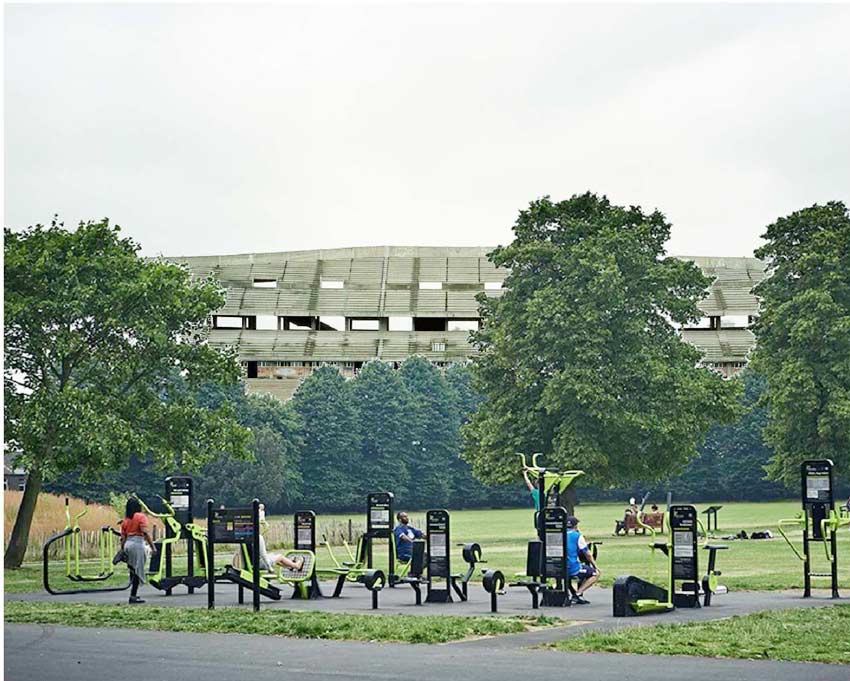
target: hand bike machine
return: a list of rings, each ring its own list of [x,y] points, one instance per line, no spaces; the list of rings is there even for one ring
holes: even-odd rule
[[[840,598],[838,586],[837,532],[841,526],[850,525],[850,518],[842,518],[834,508],[834,481],[833,462],[829,459],[804,461],[801,465],[801,488],[802,510],[796,518],[779,520],[778,530],[797,557],[803,563],[804,581],[804,598],[811,597],[811,577],[829,577],[831,585],[831,597],[835,599]],[[828,572],[812,572],[813,558],[811,552],[812,542],[822,543],[829,568]],[[803,546],[802,554],[791,541],[785,531],[786,527],[796,527],[802,530]]]

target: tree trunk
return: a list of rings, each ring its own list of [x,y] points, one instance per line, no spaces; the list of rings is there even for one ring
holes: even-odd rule
[[[22,500],[4,557],[4,564],[6,568],[19,568],[23,562],[28,543],[30,529],[37,501],[43,482],[41,472],[37,470],[29,470],[28,476]]]
[[[561,496],[561,500],[567,512],[571,516],[575,514],[575,509],[578,500],[576,487],[574,485],[570,485]]]

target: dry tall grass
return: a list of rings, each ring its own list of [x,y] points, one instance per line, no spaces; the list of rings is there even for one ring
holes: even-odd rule
[[[66,528],[65,497],[42,492],[39,497],[31,527],[25,560],[40,560],[42,545],[52,536]],[[72,517],[87,507],[88,511],[79,521],[82,536],[81,551],[82,557],[93,557],[97,555],[97,534],[101,527],[108,525],[118,530],[121,518],[112,507],[95,503],[87,504],[82,500],[71,497],[69,506]],[[5,491],[4,496],[4,545],[7,544],[17,515],[23,493],[16,491]],[[160,521],[154,521],[155,537],[162,533]]]

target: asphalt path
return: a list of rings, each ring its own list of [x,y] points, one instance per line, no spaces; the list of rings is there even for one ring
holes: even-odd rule
[[[113,681],[117,678],[138,678],[168,681],[213,681],[301,679],[427,681],[438,679],[461,679],[469,681],[582,678],[597,681],[790,681],[848,681],[848,666],[695,658],[573,653],[500,647],[498,638],[489,639],[490,645],[472,650],[464,644],[422,645],[305,640],[247,635],[195,634],[6,624],[4,672],[8,681]]]

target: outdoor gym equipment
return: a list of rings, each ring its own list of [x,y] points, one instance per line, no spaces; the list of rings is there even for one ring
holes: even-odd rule
[[[79,583],[102,582],[113,576],[114,570],[112,559],[116,551],[115,537],[121,534],[109,526],[102,526],[97,535],[98,539],[99,569],[97,574],[83,574],[80,565],[80,555],[81,549],[79,520],[88,513],[87,507],[71,518],[69,500],[66,496],[65,503],[66,526],[62,531],[52,537],[44,544],[42,553],[43,573],[43,584],[46,591],[52,595],[122,591],[127,589],[131,583],[129,579],[126,585],[114,587],[82,588],[66,590],[52,588],[49,581],[49,549],[55,543],[62,541],[63,545],[66,578],[73,582]]]
[[[699,579],[697,542],[700,523],[695,507],[688,505],[671,505],[667,512],[668,533],[665,542],[655,542],[656,533],[652,527],[641,525],[650,531],[653,541],[651,545],[652,551],[660,550],[667,558],[667,580],[666,589],[631,575],[616,577],[613,591],[613,616],[620,617],[669,612],[678,607],[700,607],[699,595],[704,595],[704,605],[709,607],[713,594],[726,593],[727,588],[717,583],[717,578],[721,573],[715,569],[717,551],[728,549],[721,545],[704,545],[709,552],[709,566],[706,575]]]
[[[526,573],[522,575],[517,575],[518,579],[508,586],[526,588],[532,596],[532,609],[539,609],[541,593],[544,606],[570,606],[569,580],[567,574],[567,555],[566,551],[567,513],[563,506],[553,508],[543,508],[539,514],[538,524],[540,539],[528,542]]]
[[[463,574],[453,574],[451,570],[450,542],[450,516],[447,510],[429,510],[426,515],[427,557],[426,561],[427,577],[427,591],[426,602],[453,602],[451,591],[452,589],[461,601],[468,600],[468,583],[475,571],[476,565],[483,562],[481,546],[476,543],[463,543],[462,556],[467,565],[467,571]]]
[[[497,570],[485,570],[482,577],[482,585],[486,592],[490,594],[491,600],[491,612],[495,614],[498,610],[498,604],[497,599],[499,595],[504,593],[506,582],[505,578],[502,572]]]
[[[281,582],[291,584],[294,589],[292,598],[314,599],[323,597],[317,576],[316,557],[316,515],[314,511],[296,511],[293,516],[294,530],[294,550],[288,554],[288,557],[302,555],[305,562],[300,571],[279,569],[278,575]]]
[[[850,525],[850,518],[842,518],[834,508],[834,481],[833,462],[829,459],[804,461],[801,465],[801,489],[802,511],[796,518],[779,520],[778,527],[780,533],[799,559],[803,562],[804,582],[804,598],[811,597],[811,577],[829,577],[831,581],[831,597],[835,599],[840,598],[838,586],[837,532],[841,526]],[[812,572],[811,542],[819,542],[823,544],[830,572]],[[801,553],[786,534],[785,527],[800,527],[803,537],[803,552]]]
[[[386,539],[388,544],[388,574],[389,586],[392,587],[397,578],[405,576],[406,569],[399,575],[395,575],[395,550],[393,528],[393,511],[394,495],[390,492],[380,492],[367,494],[367,530],[364,540],[366,544],[366,569],[373,569],[373,552],[375,539]]]
[[[567,560],[565,539],[567,514],[565,493],[578,477],[584,475],[584,471],[574,470],[559,472],[549,471],[538,463],[542,453],[533,453],[529,466],[525,454],[517,453],[522,463],[522,468],[536,475],[538,479],[537,488],[540,494],[540,510],[535,512],[535,524],[538,540],[528,542],[526,572],[516,576],[517,580],[508,586],[524,587],[531,593],[533,609],[539,608],[541,594],[544,606],[570,606],[570,581],[567,575]]]
[[[205,538],[201,529],[192,523],[191,507],[192,483],[190,478],[166,478],[166,492],[168,499],[160,497],[164,512],[160,513],[154,512],[141,498],[136,497],[146,515],[162,520],[166,528],[166,536],[156,542],[157,551],[151,555],[147,581],[155,588],[164,591],[168,597],[175,586],[183,585],[187,586],[190,594],[197,588],[204,586],[207,580],[203,573],[203,557]],[[186,574],[173,575],[173,547],[184,538],[188,540]],[[196,554],[199,567],[199,575],[194,573]],[[189,527],[185,527],[181,520],[186,520]],[[177,509],[172,505],[172,501],[178,504]]]
[[[259,540],[260,536],[259,521],[259,500],[255,498],[249,508],[214,508],[214,501],[210,498],[207,502],[207,522],[208,526],[207,561],[208,609],[215,609],[215,585],[217,581],[227,581],[239,585],[239,604],[244,603],[244,589],[249,589],[252,593],[253,611],[260,611],[260,595],[275,600],[281,600],[280,589],[269,584],[268,580],[261,576],[259,561]],[[223,575],[215,575],[215,544],[239,544],[248,546],[251,559],[250,569],[238,569],[232,566],[227,566]]]
[[[342,534],[342,541],[350,560],[341,562],[337,558],[331,544],[326,535],[323,535],[322,543],[326,548],[334,566],[325,568],[317,568],[316,572],[320,575],[326,575],[336,577],[337,581],[333,597],[339,597],[346,581],[361,582],[361,578],[369,569],[367,565],[367,544],[366,535],[362,534],[358,539],[353,551]]]
[[[540,494],[540,506],[549,508],[566,507],[566,500],[562,496],[577,478],[585,474],[583,470],[569,470],[561,472],[550,471],[538,464],[538,460],[542,453],[532,453],[532,464],[528,466],[525,454],[517,452],[521,460],[523,469],[535,474],[538,479],[537,488]],[[537,515],[535,515],[535,525],[540,532]]]

